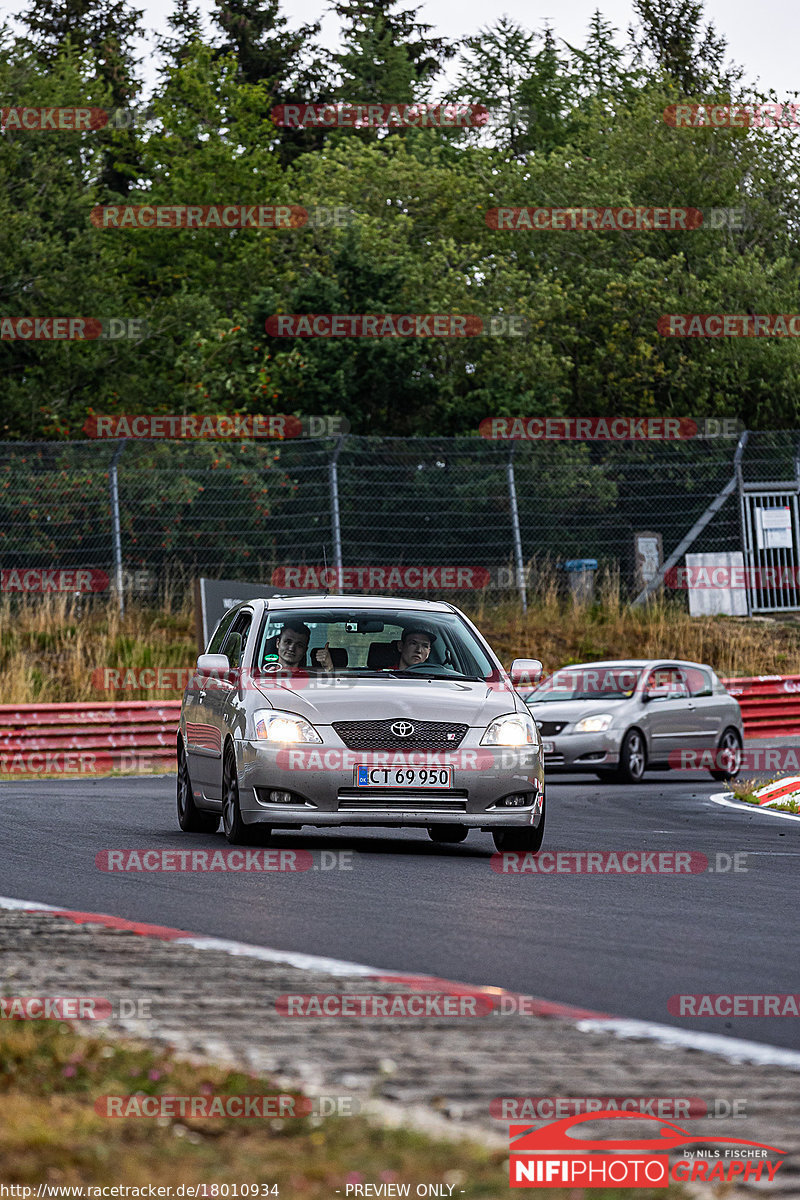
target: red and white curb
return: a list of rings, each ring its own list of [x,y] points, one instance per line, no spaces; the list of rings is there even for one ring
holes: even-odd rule
[[[730,793],[712,794],[709,798],[714,803],[740,811],[744,811],[751,814],[756,813],[793,821],[800,821],[800,814],[796,814],[778,811],[768,806],[756,805],[735,799]]]
[[[96,925],[191,947],[198,950],[215,950],[237,957],[247,957],[267,962],[284,963],[299,969],[337,976],[357,976],[377,982],[406,984],[410,989],[442,991],[454,995],[484,992],[487,996],[520,999],[524,995],[498,987],[466,984],[431,976],[394,971],[336,959],[257,946],[225,939],[204,936],[169,927],[138,922],[108,914],[75,911],[35,902],[0,896],[0,909],[42,912],[83,925]],[[664,1046],[695,1050],[720,1056],[736,1063],[745,1062],[800,1071],[800,1052],[757,1042],[688,1030],[648,1021],[622,1018],[525,995],[526,1014],[569,1021],[579,1032],[611,1034],[618,1037],[654,1041]]]

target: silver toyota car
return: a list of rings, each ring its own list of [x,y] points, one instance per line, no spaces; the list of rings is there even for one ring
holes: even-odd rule
[[[273,829],[298,829],[304,826],[424,827],[435,842],[462,842],[471,828],[492,833],[497,850],[539,851],[545,827],[545,788],[541,741],[536,725],[512,681],[536,679],[542,668],[537,660],[515,660],[509,676],[475,626],[452,604],[368,597],[296,596],[247,601],[230,610],[217,627],[184,693],[178,738],[178,818],[182,830],[214,832],[221,819],[228,842],[264,841]]]
[[[551,771],[592,772],[600,778],[630,783],[640,782],[646,770],[709,770],[715,780],[735,778],[741,767],[743,727],[740,707],[708,665],[682,660],[647,660],[618,660],[575,664],[558,671],[534,690],[523,695],[539,727],[547,769]]]

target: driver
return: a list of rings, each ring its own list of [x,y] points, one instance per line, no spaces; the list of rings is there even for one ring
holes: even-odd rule
[[[293,674],[300,671],[306,672],[306,656],[311,634],[309,627],[300,621],[285,623],[275,645],[275,652],[266,655],[263,669],[267,672],[288,672]],[[317,664],[327,671],[332,669],[332,665]]]
[[[436,635],[427,629],[413,628],[408,628],[403,631],[399,644],[399,657],[398,662],[384,669],[396,671],[401,671],[423,664],[429,657]]]

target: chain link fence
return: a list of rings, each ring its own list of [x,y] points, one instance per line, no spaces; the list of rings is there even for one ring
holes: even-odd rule
[[[623,595],[633,598],[641,585],[636,572],[634,534],[644,531],[660,535],[665,562],[735,476],[736,438],[668,442],[490,442],[477,437],[410,439],[348,437],[276,442],[167,441],[0,443],[0,563],[4,591],[53,590],[48,572],[86,569],[97,592],[121,585],[127,593],[162,600],[166,591],[183,590],[198,576],[315,586],[313,574],[285,576],[290,567],[451,567],[480,568],[483,590],[509,596],[524,580],[534,585],[538,571],[558,569],[568,560],[587,558],[619,571]],[[751,432],[740,440],[741,482],[800,483],[800,431]],[[693,553],[742,549],[740,498],[734,487],[690,546]],[[446,593],[404,586],[403,593],[430,597]]]

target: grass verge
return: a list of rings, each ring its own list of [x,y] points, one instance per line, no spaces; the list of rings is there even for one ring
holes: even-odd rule
[[[95,1112],[95,1100],[106,1095],[267,1095],[282,1091],[256,1076],[211,1066],[196,1066],[174,1057],[169,1051],[78,1034],[64,1023],[3,1021],[0,1025],[0,1180],[7,1184],[104,1185],[110,1183],[144,1186],[240,1184],[277,1184],[276,1195],[304,1200],[343,1198],[347,1183],[407,1183],[413,1196],[419,1182],[451,1185],[452,1195],[470,1200],[491,1200],[509,1194],[507,1154],[466,1141],[441,1141],[410,1130],[378,1128],[359,1115],[321,1118],[107,1118]],[[636,1190],[641,1200],[681,1200],[683,1189]],[[596,1200],[625,1200],[626,1190],[591,1191]],[[576,1193],[548,1191],[553,1200],[566,1200]]]

